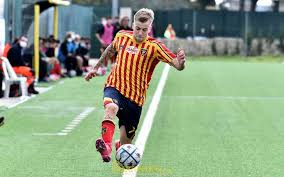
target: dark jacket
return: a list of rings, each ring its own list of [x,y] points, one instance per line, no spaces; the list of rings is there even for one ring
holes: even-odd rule
[[[13,67],[16,66],[26,66],[25,61],[23,57],[22,52],[23,48],[18,44],[15,44],[9,51],[7,57],[8,58],[10,63]]]

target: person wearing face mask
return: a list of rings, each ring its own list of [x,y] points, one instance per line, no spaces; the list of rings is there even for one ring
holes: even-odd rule
[[[17,75],[23,75],[21,76],[27,77],[27,82],[28,92],[31,94],[38,94],[38,91],[35,90],[34,85],[35,78],[34,71],[33,72],[32,68],[28,67],[28,63],[23,56],[24,52],[24,50],[27,46],[28,44],[28,40],[26,36],[21,36],[19,39],[8,52],[7,57],[14,70]]]
[[[89,49],[88,49],[86,44],[86,40],[85,38],[81,38],[81,41],[76,50],[76,56],[82,58],[83,60],[83,67],[87,67],[88,65],[89,56],[88,55]]]
[[[83,72],[83,61],[84,61],[82,56],[77,54],[77,51],[80,47],[81,40],[81,36],[77,34],[76,33],[74,43],[75,51],[75,55],[77,63],[76,72],[77,76],[81,76]]]
[[[67,75],[71,77],[74,74],[71,74],[73,71],[74,73],[77,68],[77,60],[75,56],[75,44],[73,40],[72,35],[71,33],[67,33],[65,39],[61,45],[59,51],[59,55],[58,57],[61,63],[61,65],[65,66],[65,67],[67,71]]]

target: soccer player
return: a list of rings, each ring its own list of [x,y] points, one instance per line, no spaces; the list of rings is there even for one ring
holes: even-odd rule
[[[102,123],[102,127],[101,131],[102,137],[96,141],[96,149],[101,155],[104,162],[108,162],[111,160],[112,140],[115,128],[114,120],[116,115],[119,119],[120,138],[121,139],[114,144],[117,150],[121,144],[131,144],[135,134],[139,121],[143,104],[144,104],[148,87],[154,70],[157,64],[161,61],[169,64],[178,70],[183,70],[185,66],[185,54],[183,50],[179,49],[176,55],[173,53],[161,43],[147,35],[154,19],[154,14],[152,10],[144,8],[138,11],[134,16],[133,31],[122,31],[118,32],[115,38],[102,54],[96,66],[85,76],[85,80],[87,81],[96,76],[97,70],[100,66],[102,66],[105,60],[115,56],[116,58],[116,64],[107,79],[104,90],[104,97],[103,101],[105,109],[105,114]]]

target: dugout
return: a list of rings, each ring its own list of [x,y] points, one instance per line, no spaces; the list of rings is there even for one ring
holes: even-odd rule
[[[70,5],[70,2],[65,0],[41,0],[43,1],[38,1],[33,5],[34,11],[34,58],[33,62],[35,71],[35,75],[37,79],[39,75],[39,34],[40,22],[39,18],[40,14],[41,13],[51,7],[54,7],[53,30],[53,34],[55,38],[58,38],[58,7],[59,5],[68,6]]]

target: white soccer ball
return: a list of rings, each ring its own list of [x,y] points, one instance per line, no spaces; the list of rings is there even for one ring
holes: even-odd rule
[[[140,162],[141,158],[141,154],[137,147],[135,145],[131,144],[124,144],[117,150],[116,155],[116,160],[118,164],[121,168],[127,169],[131,169],[136,167]]]

